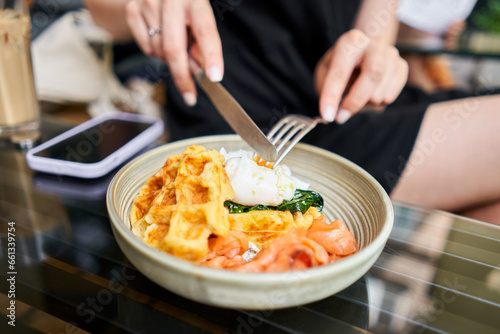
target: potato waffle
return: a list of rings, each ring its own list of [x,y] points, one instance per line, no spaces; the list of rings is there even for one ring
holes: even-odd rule
[[[248,239],[260,249],[267,247],[272,241],[281,235],[287,233],[291,228],[300,227],[309,228],[315,218],[322,215],[315,207],[310,207],[306,213],[297,212],[293,214],[289,211],[281,211],[267,210],[259,211],[257,210],[244,213],[230,214],[229,219],[231,226],[231,230],[245,232]]]
[[[226,236],[230,228],[227,210],[224,206],[224,201],[232,199],[234,194],[223,165],[224,157],[215,150],[207,150],[203,147],[198,145],[192,145],[185,150],[182,155],[175,155],[168,158],[166,163],[156,174],[149,178],[133,202],[130,214],[132,232],[144,241],[154,247],[181,258],[198,263],[208,251],[208,237],[212,234],[220,236]]]

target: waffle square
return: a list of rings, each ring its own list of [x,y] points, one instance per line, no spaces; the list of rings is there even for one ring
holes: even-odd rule
[[[210,235],[227,236],[230,226],[227,210],[224,206],[224,202],[233,198],[234,194],[223,165],[224,157],[215,150],[207,150],[199,145],[191,145],[180,155],[175,155],[168,158],[165,164],[156,174],[149,178],[134,200],[130,213],[132,232],[144,241],[154,247],[178,257],[194,262],[199,262],[204,257],[208,250],[208,239]]]

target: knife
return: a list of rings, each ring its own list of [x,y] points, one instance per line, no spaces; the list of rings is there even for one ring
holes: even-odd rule
[[[197,82],[205,92],[213,104],[219,112],[229,124],[235,132],[243,138],[256,152],[259,156],[266,160],[271,162],[276,160],[278,153],[275,147],[267,138],[257,125],[253,121],[241,106],[225,88],[220,83],[210,81],[204,71],[194,59],[190,57],[190,63],[191,69]]]

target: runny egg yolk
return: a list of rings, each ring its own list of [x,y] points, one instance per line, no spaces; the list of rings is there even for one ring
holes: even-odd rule
[[[274,164],[272,163],[270,163],[266,166],[265,164],[268,162],[265,160],[263,160],[259,162],[260,158],[260,156],[256,156],[258,157],[254,157],[252,160],[256,162],[258,166],[262,166],[265,167],[272,169]]]

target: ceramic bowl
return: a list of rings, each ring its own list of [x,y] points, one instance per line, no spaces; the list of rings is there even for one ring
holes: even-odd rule
[[[329,221],[340,218],[354,234],[360,249],[358,253],[329,265],[300,271],[281,273],[239,273],[199,266],[157,250],[137,238],[130,230],[129,212],[133,200],[146,180],[159,169],[170,155],[182,153],[184,149],[193,144],[199,144],[208,149],[219,149],[223,146],[227,151],[250,148],[238,135],[221,135],[195,138],[169,143],[145,153],[124,166],[113,178],[107,192],[107,206],[114,235],[122,251],[138,270],[157,284],[177,294],[201,303],[227,308],[257,310],[276,309],[301,305],[316,301],[332,295],[351,285],[366,273],[378,258],[392,230],[394,216],[391,202],[385,191],[368,173],[348,160],[325,150],[305,144],[298,144],[282,162],[290,167],[294,176],[310,183],[310,188],[319,192],[324,197],[324,211]]]

